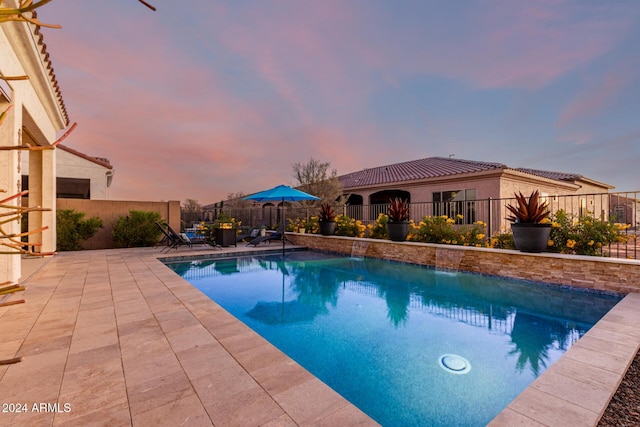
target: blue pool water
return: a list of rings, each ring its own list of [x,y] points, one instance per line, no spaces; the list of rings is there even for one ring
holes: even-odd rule
[[[484,426],[561,355],[620,299],[614,296],[472,274],[441,272],[423,267],[371,259],[355,259],[306,251],[275,255],[205,260],[167,265],[227,310],[384,426]]]

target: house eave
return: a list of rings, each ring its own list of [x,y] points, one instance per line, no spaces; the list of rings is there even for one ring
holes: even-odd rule
[[[8,39],[13,41],[14,52],[24,71],[24,75],[29,76],[29,83],[33,87],[37,97],[45,108],[50,121],[60,130],[69,125],[69,120],[61,93],[46,46],[43,41],[43,37],[39,27],[26,22],[6,22],[0,27],[0,31],[4,31]],[[15,84],[24,84],[23,80],[7,83],[11,86]]]

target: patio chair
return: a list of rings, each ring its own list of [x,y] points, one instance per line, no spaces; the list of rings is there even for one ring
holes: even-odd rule
[[[202,238],[192,238],[188,237],[185,233],[177,233],[167,224],[165,224],[168,232],[171,235],[177,240],[184,243],[191,249],[194,245],[207,245],[211,246],[215,248],[220,248],[220,246],[216,244],[211,244],[208,239]]]
[[[172,230],[166,223],[156,222],[156,225],[163,235],[163,237],[160,242],[159,245],[163,243],[167,246],[162,252],[167,252],[172,249],[176,249],[180,246],[190,246],[189,242],[181,237]]]
[[[282,221],[278,228],[276,232],[269,234],[271,235],[261,236],[257,237],[250,241],[249,241],[247,245],[252,245],[256,246],[262,243],[270,243],[274,240],[281,240],[285,238],[284,231],[284,221]]]
[[[261,229],[257,228],[254,228],[248,233],[242,234],[237,237],[237,242],[240,242],[245,240],[246,239],[252,240],[259,236],[258,235]]]

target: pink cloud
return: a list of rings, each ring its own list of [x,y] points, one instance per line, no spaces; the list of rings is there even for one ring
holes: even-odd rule
[[[560,115],[557,126],[561,128],[566,126],[576,119],[585,119],[593,117],[609,105],[610,105],[623,86],[625,82],[616,75],[608,74],[599,85],[586,90],[569,104]]]
[[[109,157],[116,169],[112,198],[182,199],[195,198],[205,203],[222,199],[228,192],[251,192],[282,183],[292,183],[291,163],[307,161],[310,156],[329,162],[342,173],[380,164],[442,153],[427,153],[426,142],[437,137],[440,147],[457,146],[451,129],[459,128],[458,117],[433,124],[424,135],[424,153],[400,142],[391,153],[387,137],[397,141],[422,141],[418,128],[395,125],[386,128],[365,113],[380,90],[400,90],[407,76],[439,76],[460,81],[475,88],[525,87],[537,88],[607,52],[629,25],[624,19],[613,22],[596,15],[576,22],[571,19],[571,3],[517,2],[504,1],[469,9],[454,7],[451,16],[456,23],[438,23],[436,31],[418,19],[390,21],[383,8],[359,8],[351,2],[306,2],[302,8],[279,2],[255,2],[251,7],[203,2],[184,7],[186,15],[172,16],[160,9],[156,15],[133,4],[119,7],[87,2],[60,8],[60,15],[44,20],[63,24],[64,29],[45,34],[59,77],[71,119],[80,125],[68,145],[90,155]],[[597,111],[615,86],[608,82],[601,92],[577,101],[565,111],[565,121]]]
[[[633,21],[606,19],[597,15],[576,21],[570,2],[536,2],[490,1],[485,5],[481,2],[476,15],[465,29],[466,37],[449,42],[445,41],[432,45],[420,66],[424,69],[448,76],[456,76],[481,88],[517,87],[532,88],[542,87],[566,72],[584,64],[608,51],[627,30]]]
[[[629,76],[625,76],[624,73],[616,72],[611,72],[604,76],[600,82],[589,82],[590,86],[584,90],[564,108],[556,125],[559,128],[564,128],[574,121],[592,118],[601,112],[613,103],[622,90],[626,87],[630,80]]]

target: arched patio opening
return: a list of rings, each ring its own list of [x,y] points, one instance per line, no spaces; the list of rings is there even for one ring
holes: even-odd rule
[[[369,198],[370,209],[369,210],[369,220],[376,220],[380,213],[386,214],[388,204],[391,199],[398,198],[405,200],[409,203],[411,202],[411,195],[409,192],[402,190],[384,190],[371,194]]]
[[[358,220],[363,220],[363,207],[364,201],[363,196],[356,194],[350,194],[347,199],[345,204],[346,206],[346,215],[351,218]]]

